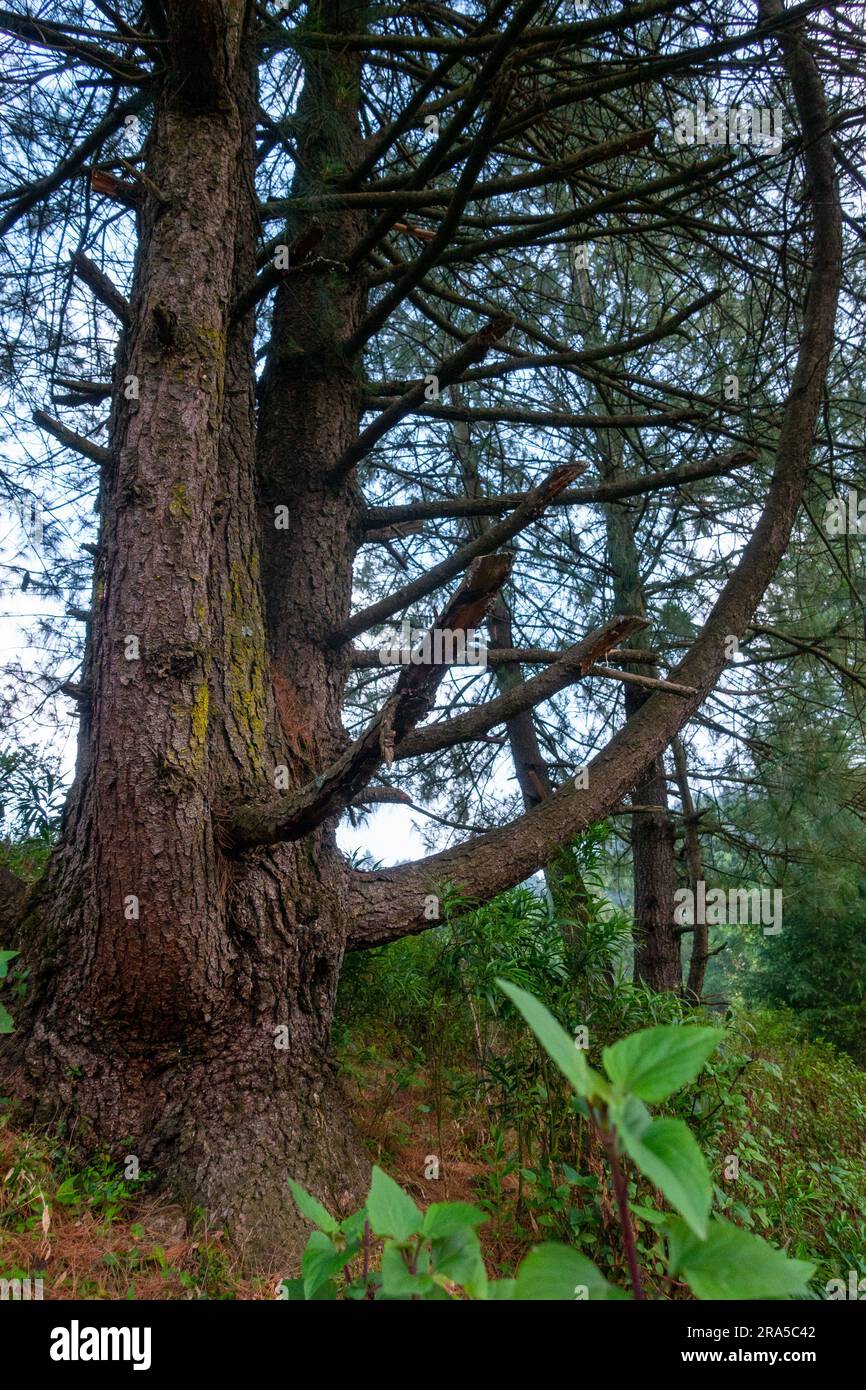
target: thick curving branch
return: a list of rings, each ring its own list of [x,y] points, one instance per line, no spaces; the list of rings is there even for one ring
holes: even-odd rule
[[[562,846],[610,812],[702,704],[725,667],[726,637],[744,635],[788,545],[807,479],[814,432],[832,346],[841,271],[841,210],[828,112],[820,76],[801,27],[782,30],[777,37],[801,124],[803,156],[812,222],[811,265],[802,332],[791,388],[782,415],[776,451],[776,465],[762,514],[733,574],[728,579],[698,638],[671,676],[694,689],[692,696],[675,700],[661,691],[652,696],[590,763],[587,788],[563,787],[517,821],[423,860],[375,873],[354,872],[350,877],[353,918],[347,939],[350,949],[379,944],[436,925],[425,911],[430,895],[446,884],[458,886],[469,899],[484,901],[520,882],[551,861]],[[762,22],[776,20],[785,13],[780,0],[758,0]]]

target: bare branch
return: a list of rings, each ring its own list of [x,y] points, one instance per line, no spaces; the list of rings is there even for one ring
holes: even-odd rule
[[[626,671],[618,671],[606,666],[598,665],[592,668],[589,674],[596,675],[626,683],[637,685],[645,688],[665,691],[685,697],[692,696],[696,693],[693,687],[658,678],[650,677]]]
[[[564,654],[563,649],[531,648],[486,648],[487,663],[492,666],[503,664],[548,665],[561,661]],[[407,649],[394,656],[379,649],[354,648],[352,655],[352,666],[357,669],[384,669],[409,664],[412,652]],[[639,663],[656,664],[659,658],[657,652],[634,648],[616,647],[606,653],[608,660],[632,664]],[[476,666],[477,662],[467,660],[465,664]],[[459,666],[464,663],[455,660],[454,665]]]
[[[368,787],[354,796],[349,804],[354,807],[358,807],[376,804],[391,804],[412,805],[412,798],[407,792],[400,788],[376,785],[376,786]]]
[[[417,410],[423,404],[427,385],[421,380],[402,399],[389,404],[376,419],[343,454],[329,475],[329,481],[336,483],[346,477],[351,470],[375,445],[385,434],[407,415]],[[491,320],[456,352],[439,364],[434,371],[440,387],[457,382],[467,367],[482,360],[514,323],[509,315],[501,314]]]
[[[74,450],[98,464],[105,465],[111,461],[112,455],[110,450],[99,445],[69,429],[42,410],[38,409],[33,411],[33,419],[39,426],[65,446]]]
[[[15,37],[26,43],[47,50],[68,53],[90,65],[110,73],[124,83],[140,83],[151,76],[148,71],[94,44],[81,41],[68,32],[64,26],[18,14],[5,9],[0,9],[0,31]]]
[[[73,267],[76,275],[92,292],[99,301],[108,308],[123,325],[128,326],[130,319],[130,304],[118,290],[108,276],[83,252],[77,252],[73,258]]]
[[[550,500],[549,505],[558,506],[581,505],[621,500],[669,487],[679,487],[710,477],[730,473],[756,460],[759,452],[751,448],[740,448],[729,453],[698,462],[682,464],[668,470],[566,489]],[[401,524],[405,521],[419,521],[452,517],[495,515],[520,505],[522,495],[513,493],[490,497],[456,497],[367,509],[364,515],[364,525],[373,529]]]
[[[0,220],[0,237],[5,236],[20,218],[41,200],[51,194],[66,181],[80,173],[87,161],[123,124],[126,116],[141,111],[149,98],[149,93],[138,92],[125,101],[118,103],[98,124],[91,133],[50,175],[16,191],[16,200]]]
[[[498,725],[541,703],[569,685],[589,674],[598,659],[608,654],[622,640],[646,628],[648,621],[639,615],[617,615],[562,653],[557,661],[545,671],[510,689],[488,702],[475,706],[462,715],[416,730],[401,741],[396,750],[397,759],[424,755],[465,742],[473,741]]]
[[[375,624],[383,622],[410,604],[429,594],[465,569],[473,559],[492,553],[540,516],[548,504],[581,470],[581,464],[571,464],[553,470],[547,479],[529,493],[511,515],[457,551],[448,559],[433,567],[423,576],[357,614],[331,635],[329,641],[333,646],[350,640]]]

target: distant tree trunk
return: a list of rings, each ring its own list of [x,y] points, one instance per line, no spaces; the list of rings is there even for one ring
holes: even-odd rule
[[[506,721],[505,727],[513,766],[525,809],[530,810],[551,795],[554,789],[547,762],[540,746],[534,711],[526,710]],[[555,863],[545,868],[545,882],[556,912],[562,920],[562,934],[570,950],[576,950],[579,938],[578,924],[587,920],[588,895],[577,869],[572,869],[566,882],[559,866]],[[487,614],[487,627],[491,646],[495,649],[513,649],[515,645],[511,611],[501,591],[494,599]],[[468,427],[456,421],[453,431],[454,448],[461,470],[463,485],[467,496],[480,496],[479,472],[468,435]],[[499,692],[504,693],[522,684],[524,679],[521,664],[500,662],[492,667]],[[483,517],[472,517],[469,524],[472,534],[481,535],[489,523]],[[451,388],[450,395],[456,405],[461,401],[459,388]]]
[[[659,809],[634,812],[631,819],[635,933],[634,978],[656,991],[678,991],[682,986],[680,938],[674,923],[674,828],[668,809],[667,783],[663,755],[657,756],[631,792],[632,804]],[[611,567],[615,610],[643,615],[646,611],[635,533],[627,506],[605,507],[609,562]],[[630,719],[648,699],[648,691],[627,683],[624,687],[625,718]],[[651,650],[651,629],[646,629],[634,638],[636,646]],[[659,672],[652,664],[623,668],[656,678]],[[608,477],[616,476],[615,466],[609,465],[606,471]]]
[[[680,941],[673,924],[675,878],[673,828],[669,813],[663,753],[654,759],[630,793],[633,805],[660,808],[652,811],[636,811],[631,818],[631,841],[633,872],[634,978],[658,991],[681,989]],[[628,504],[604,506],[608,561],[611,568],[614,611],[646,615],[645,596],[633,523]],[[585,267],[575,271],[578,292],[573,312],[588,346],[598,346],[598,325],[592,311],[592,287]],[[606,481],[615,481],[621,473],[623,435],[610,431],[600,435],[599,469]],[[625,720],[629,720],[648,699],[648,691],[632,684],[624,684]],[[650,664],[623,666],[624,671],[657,677],[658,669]],[[653,644],[649,628],[635,636],[635,646],[649,650]],[[610,411],[610,404],[600,392],[599,406]]]
[[[687,759],[682,740],[678,735],[672,742],[676,778],[683,810],[684,824],[684,849],[691,891],[696,895],[698,882],[703,878],[703,864],[697,812],[689,784]],[[692,949],[686,986],[687,995],[698,1002],[701,998],[709,955],[707,924],[696,921],[691,929]]]

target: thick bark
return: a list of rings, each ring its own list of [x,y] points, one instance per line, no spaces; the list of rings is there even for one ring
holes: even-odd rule
[[[138,378],[138,398],[114,400],[110,464],[103,476],[101,535],[78,770],[58,849],[18,935],[33,987],[5,1055],[14,1094],[45,1119],[75,1114],[78,1142],[138,1157],[141,1167],[231,1229],[259,1255],[300,1242],[306,1231],[288,1199],[285,1177],[292,1174],[332,1204],[363,1197],[366,1165],[335,1076],[328,1039],[348,917],[345,872],[333,848],[333,821],[296,848],[282,845],[245,859],[227,859],[218,835],[222,808],[264,794],[282,762],[297,780],[340,741],[339,706],[347,657],[315,641],[349,612],[351,489],[324,496],[317,462],[333,462],[357,429],[356,386],[322,367],[322,382],[284,383],[295,437],[279,440],[283,463],[266,452],[281,422],[263,403],[264,499],[274,487],[306,521],[289,558],[284,533],[265,528],[264,558],[272,600],[266,611],[259,571],[251,316],[232,323],[229,308],[255,276],[254,57],[244,42],[246,0],[227,0],[221,7],[173,5],[172,24],[182,35],[162,89],[148,146],[147,175],[168,201],[145,201],[129,322],[116,379]],[[308,336],[314,308],[282,303],[279,310]]]

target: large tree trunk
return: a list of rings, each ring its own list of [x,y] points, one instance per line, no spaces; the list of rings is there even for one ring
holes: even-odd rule
[[[298,379],[283,358],[271,364],[262,401],[262,552],[271,601],[266,611],[260,579],[251,315],[233,322],[230,305],[255,277],[253,177],[254,57],[244,43],[246,0],[202,3],[173,6],[174,40],[148,152],[147,175],[166,202],[150,197],[142,214],[132,313],[119,379],[137,378],[137,400],[118,392],[113,415],[113,466],[104,480],[89,671],[90,707],[82,724],[79,766],[58,849],[21,938],[34,989],[13,1041],[17,1096],[34,1098],[41,1116],[75,1116],[75,1139],[138,1162],[262,1252],[303,1234],[289,1211],[285,1178],[295,1176],[332,1203],[363,1198],[365,1166],[329,1056],[329,1030],[344,947],[346,878],[329,823],[304,841],[230,859],[216,830],[221,807],[273,791],[276,768],[285,766],[292,784],[305,780],[341,740],[339,711],[347,657],[329,653],[321,637],[349,614],[354,498],[348,487],[329,495],[322,474],[358,430],[357,389],[324,350],[320,377]],[[274,340],[344,333],[360,310],[357,291],[327,317],[310,280],[278,297]],[[291,530],[274,528],[274,501],[290,506]]]

